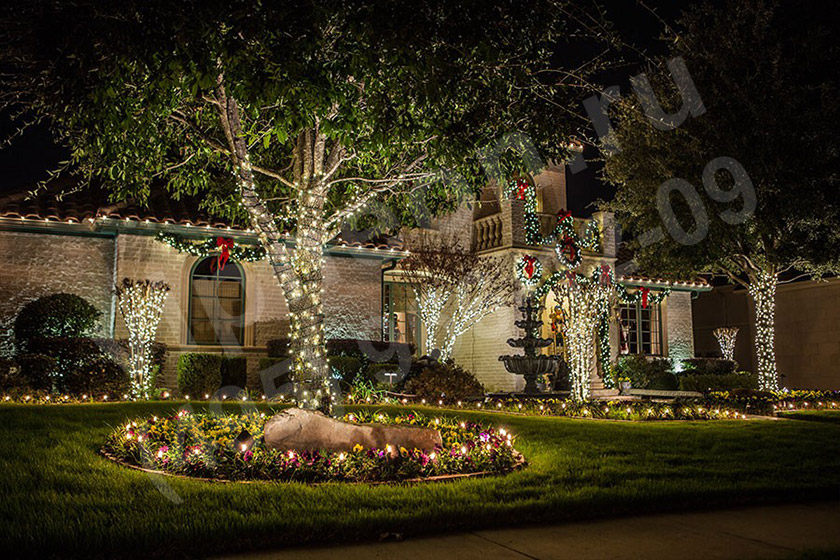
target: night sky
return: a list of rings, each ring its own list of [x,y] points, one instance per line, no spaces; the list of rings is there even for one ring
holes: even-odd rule
[[[55,167],[58,162],[68,158],[68,151],[54,143],[46,126],[40,125],[30,129],[22,136],[15,139],[11,145],[0,150],[0,168],[2,175],[0,194],[18,191],[48,177],[47,170]],[[659,39],[663,30],[663,21],[671,23],[678,17],[681,9],[691,3],[671,0],[653,0],[642,2],[631,0],[613,0],[605,3],[608,16],[624,41],[651,55],[663,54],[666,46]],[[590,162],[585,170],[574,174],[568,173],[568,207],[576,216],[587,216],[594,210],[594,200],[611,198],[614,189],[599,180],[600,165]],[[600,76],[598,80],[603,86],[620,85],[623,91],[628,91],[628,78],[640,71],[639,57],[630,51],[624,54],[626,65]],[[7,116],[2,115],[0,122],[0,133],[5,137],[14,130]],[[584,153],[585,158],[589,160],[599,157],[597,149],[587,146]],[[584,114],[582,105],[579,110]]]

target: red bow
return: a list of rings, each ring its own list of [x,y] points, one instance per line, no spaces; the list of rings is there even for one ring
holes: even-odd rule
[[[523,257],[524,265],[524,271],[528,279],[532,278],[535,271],[536,258],[530,255],[526,255]]]
[[[576,281],[576,278],[574,273],[570,270],[566,272],[566,275],[569,283],[569,287],[573,287]]]
[[[559,224],[572,217],[572,214],[568,210],[562,209],[558,212],[557,216],[557,220],[558,224]]]
[[[573,263],[575,261],[577,254],[577,248],[573,238],[567,235],[563,239],[561,251],[567,253],[567,257],[568,261]]]
[[[610,275],[610,269],[609,265],[603,264],[602,263],[600,273],[600,283],[605,286],[609,287],[611,282]]]
[[[649,296],[650,289],[645,287],[641,287],[640,289],[641,297],[642,308],[646,309],[648,306],[648,294]]]
[[[516,199],[521,200],[526,200],[526,192],[529,186],[530,186],[528,182],[524,180],[520,179],[517,182],[518,191]]]
[[[230,257],[230,251],[234,246],[234,242],[232,238],[217,237],[217,248],[221,249],[220,255],[211,264],[211,271],[215,271],[217,266],[219,270],[223,270],[227,263]]]

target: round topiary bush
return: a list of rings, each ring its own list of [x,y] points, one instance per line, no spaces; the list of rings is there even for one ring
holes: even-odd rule
[[[222,355],[205,353],[187,353],[180,356],[177,364],[178,384],[181,395],[192,395],[199,396],[205,394],[213,395],[221,386],[222,382],[221,368],[222,364]]]
[[[60,293],[42,297],[27,304],[22,308],[17,317],[14,324],[15,343],[19,352],[33,352],[44,353],[42,349],[33,347],[32,342],[36,340],[45,340],[58,337],[82,337],[89,336],[93,331],[102,313],[83,298],[73,294],[65,293]]]
[[[430,401],[442,399],[449,400],[480,396],[484,395],[484,387],[472,373],[451,362],[435,363],[423,369],[420,374],[409,379],[403,386],[404,391]]]
[[[344,422],[367,424],[372,423],[427,427],[439,430],[443,444],[433,450],[401,449],[367,449],[357,444],[348,452],[330,452],[315,450],[280,450],[267,447],[263,439],[264,426],[274,413],[216,414],[195,414],[182,410],[168,417],[140,419],[127,422],[111,434],[104,447],[105,454],[123,463],[173,474],[210,479],[315,482],[375,482],[420,479],[438,476],[484,473],[503,474],[525,463],[514,447],[515,438],[504,430],[446,417],[429,417],[415,413],[392,416],[378,411],[364,410],[345,415]]]

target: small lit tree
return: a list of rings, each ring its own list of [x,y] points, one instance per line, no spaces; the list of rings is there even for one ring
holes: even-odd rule
[[[475,251],[463,248],[457,241],[433,240],[425,238],[411,247],[411,256],[401,262],[401,267],[416,296],[419,314],[427,332],[429,345],[437,347],[444,359],[451,357],[456,340],[481,320],[509,302],[514,290],[514,283],[508,260],[504,257],[480,256]]]
[[[115,290],[119,308],[129,334],[129,370],[133,397],[149,398],[152,391],[151,367],[152,347],[167,293],[170,288],[166,283],[147,280],[132,280],[126,277]]]

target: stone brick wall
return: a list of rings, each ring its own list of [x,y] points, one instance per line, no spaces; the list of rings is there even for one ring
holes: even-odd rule
[[[679,368],[681,360],[694,357],[694,344],[692,318],[691,292],[679,291],[674,291],[666,298],[662,311],[664,323],[668,355],[672,360],[675,367]]]
[[[330,255],[326,257],[324,285],[324,303],[326,319],[326,338],[356,338],[380,340],[382,331],[382,283],[381,278],[382,260],[367,257]]]
[[[17,314],[26,303],[43,296],[61,292],[72,293],[83,297],[103,313],[96,335],[108,336],[112,318],[111,291],[113,279],[113,242],[111,238],[69,236],[52,234],[0,231],[0,252],[3,256],[0,268],[0,355],[8,355],[14,351],[12,327]]]
[[[121,234],[114,237],[99,237],[0,231],[0,247],[5,257],[0,271],[0,353],[13,353],[12,326],[17,313],[24,304],[41,296],[59,292],[75,293],[85,298],[104,313],[96,335],[110,336],[113,316],[114,338],[127,338],[128,334],[121,316],[112,305],[112,284],[124,277],[165,281],[170,287],[157,333],[157,340],[166,344],[169,350],[161,381],[163,387],[177,387],[176,370],[178,357],[185,352],[222,352],[221,347],[188,345],[189,275],[197,258],[181,253],[147,235]],[[360,255],[329,255],[325,257],[324,297],[328,338],[380,338],[381,307],[381,260]],[[245,280],[245,335],[243,348],[224,348],[225,352],[248,356],[249,386],[260,388],[258,364],[268,340],[288,336],[288,311],[283,293],[267,262],[241,263]]]

